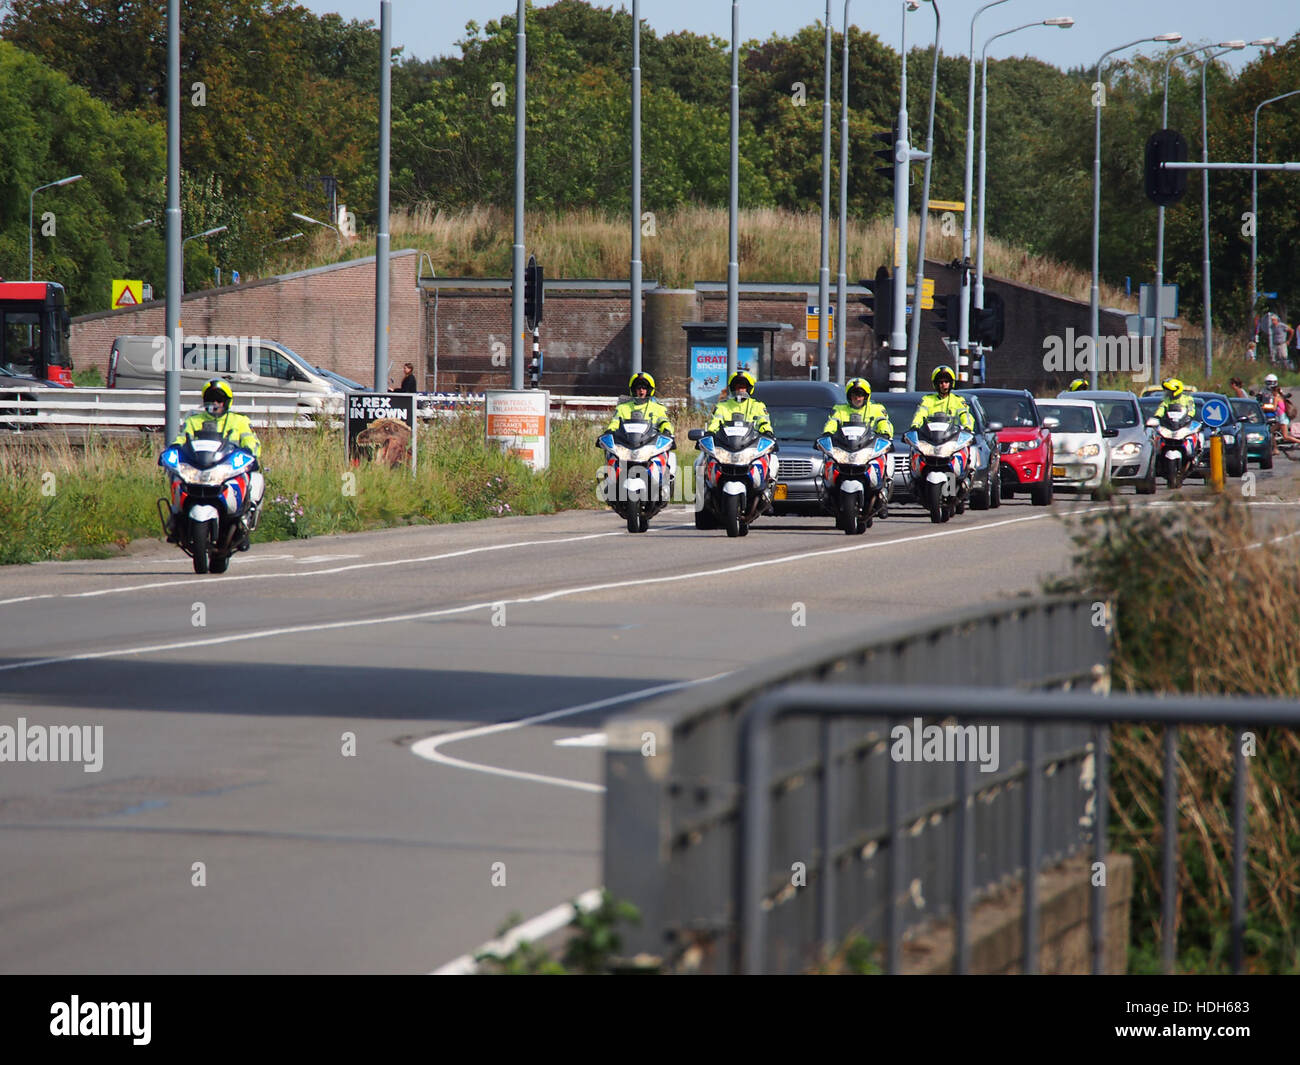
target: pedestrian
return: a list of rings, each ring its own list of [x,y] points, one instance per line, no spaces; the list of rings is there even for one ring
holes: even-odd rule
[[[1257,343],[1255,339],[1252,339],[1248,344],[1245,351],[1245,358],[1249,361],[1257,361],[1257,354],[1256,349]]]
[[[1287,364],[1287,344],[1295,334],[1293,328],[1274,312],[1269,312],[1268,325],[1270,344],[1270,358],[1273,363]]]
[[[1242,380],[1237,377],[1230,378],[1230,386],[1233,396],[1243,398],[1250,398],[1249,394],[1244,387]]]
[[[400,385],[395,391],[406,393],[414,393],[419,391],[417,382],[414,373],[413,364],[406,362],[403,367],[405,374]]]

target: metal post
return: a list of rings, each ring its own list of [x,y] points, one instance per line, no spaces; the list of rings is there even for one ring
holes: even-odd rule
[[[642,313],[641,208],[642,200],[641,177],[641,80],[640,57],[640,0],[632,0],[633,33],[633,52],[631,76],[632,144],[632,220],[630,278],[630,323],[631,371],[634,375],[642,370]]]
[[[953,972],[959,976],[969,973],[970,957],[970,943],[969,914],[971,883],[971,859],[973,852],[973,817],[970,808],[970,762],[958,761],[956,769],[957,784],[956,789],[955,834],[956,853],[955,864],[954,914],[955,935]]]
[[[824,957],[830,957],[835,951],[835,866],[834,855],[836,832],[835,817],[836,783],[837,777],[834,761],[833,720],[828,718],[820,722],[820,752],[822,767],[822,779],[819,800],[818,827],[820,857],[818,927]]]
[[[730,108],[730,142],[728,288],[727,292],[728,358],[727,383],[737,371],[738,350],[738,153],[739,103],[738,68],[739,26],[739,0],[732,0],[732,38]]]
[[[376,240],[376,289],[374,373],[376,392],[388,390],[390,257],[389,209],[389,180],[391,109],[391,0],[380,0],[380,90],[377,235]]]
[[[166,350],[165,383],[165,430],[167,440],[175,439],[180,429],[180,397],[181,302],[183,287],[182,221],[180,203],[180,0],[168,0],[168,78],[166,243],[167,247],[165,315]]]
[[[972,199],[974,156],[974,107],[976,70],[975,49],[975,23],[981,13],[1007,0],[993,0],[979,8],[971,19],[969,49],[969,73],[965,161],[963,229],[962,238],[962,272],[960,294],[958,376],[960,381],[968,381],[970,358],[969,312],[972,295],[972,281],[970,268]]]
[[[937,80],[940,32],[940,13],[937,0],[929,0],[934,9],[936,23],[926,144],[925,149],[927,157],[924,162],[922,199],[920,207],[917,264],[915,274],[913,309],[909,340],[907,390],[914,391],[916,385],[922,293],[925,275],[925,259],[933,146],[934,119],[937,94]]]
[[[1233,824],[1233,874],[1231,913],[1232,951],[1232,969],[1234,973],[1241,973],[1243,962],[1244,914],[1246,893],[1245,876],[1245,790],[1246,764],[1243,749],[1244,730],[1239,727],[1234,729]]]
[[[1176,935],[1175,928],[1177,812],[1178,790],[1176,757],[1179,732],[1175,726],[1165,728],[1164,741],[1163,795],[1164,809],[1162,887],[1162,962],[1165,973],[1172,973],[1174,969]]]
[[[832,49],[831,0],[826,0],[822,158],[822,206],[820,240],[819,277],[819,332],[817,353],[818,367],[818,380],[824,382],[829,380],[827,332],[828,328],[829,278],[830,153],[831,149],[831,71]]]
[[[525,140],[526,92],[526,0],[517,1],[515,133],[514,226],[512,253],[512,360],[511,389],[522,390],[524,377],[524,343],[527,335],[525,331],[524,296],[525,251],[524,237]]]
[[[848,152],[849,138],[849,104],[848,93],[849,51],[849,11],[851,0],[845,0],[843,29],[840,169],[839,204],[838,259],[836,318],[839,323],[836,334],[837,383],[843,389],[846,379],[846,335],[847,331],[846,304]]]
[[[1096,772],[1094,781],[1096,800],[1094,823],[1094,860],[1091,917],[1093,960],[1093,975],[1105,974],[1105,933],[1106,899],[1105,873],[1106,867],[1108,823],[1109,724],[1098,724],[1095,733],[1094,751]],[[1095,879],[1100,869],[1103,882],[1097,883]]]
[[[1258,297],[1257,254],[1258,215],[1257,192],[1257,171],[1252,170],[1252,189],[1251,212],[1252,226],[1250,288],[1251,295],[1249,313],[1250,321],[1254,322]],[[1254,109],[1253,133],[1252,164],[1258,164],[1258,134],[1259,112],[1263,107],[1286,98],[1300,94],[1300,90],[1295,90],[1263,101]]]
[[[898,138],[895,143],[894,188],[893,314],[890,341],[890,374],[891,390],[904,391],[906,383],[906,282],[908,259],[908,183],[910,172],[910,152],[906,97],[907,86],[906,13],[918,6],[904,3],[902,14],[900,100],[898,116]]]
[[[1024,735],[1026,776],[1025,781],[1025,795],[1024,846],[1025,862],[1023,930],[1024,950],[1022,968],[1023,974],[1036,974],[1039,969],[1038,921],[1039,917],[1037,874],[1038,870],[1041,811],[1039,798],[1040,790],[1037,761],[1037,726],[1032,722],[1026,722]]]
[[[1203,279],[1204,321],[1203,327],[1205,388],[1211,387],[1212,357],[1211,266],[1210,261],[1209,206],[1209,170],[1204,170],[1202,175],[1203,249]],[[1216,52],[1202,58],[1201,77],[1202,162],[1209,163],[1206,86],[1206,72],[1210,62],[1223,52]]]

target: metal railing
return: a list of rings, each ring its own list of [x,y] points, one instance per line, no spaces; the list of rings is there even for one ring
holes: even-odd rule
[[[638,905],[643,922],[625,935],[630,953],[651,953],[675,964],[686,956],[707,971],[733,971],[741,956],[741,833],[747,795],[740,739],[744,717],[770,693],[792,683],[811,683],[833,692],[849,685],[946,684],[952,710],[964,706],[972,688],[1058,689],[1107,683],[1108,638],[1090,599],[1067,597],[1016,600],[832,642],[754,667],[712,684],[666,696],[607,724],[604,885],[616,896]],[[758,884],[770,909],[767,954],[777,971],[800,971],[818,945],[862,927],[882,939],[887,909],[883,867],[890,823],[909,824],[907,847],[894,852],[905,864],[906,880],[919,882],[902,922],[915,925],[949,912],[955,897],[953,811],[959,805],[953,765],[913,765],[901,809],[889,812],[884,745],[878,729],[854,720],[834,725],[829,736],[816,722],[791,717],[776,724],[769,829],[781,865]],[[1095,797],[1089,733],[1078,726],[1059,726],[1037,735],[1039,761],[1053,773],[1044,791],[1040,841],[1044,852],[1060,858],[1085,845],[1078,823]],[[1019,832],[1023,767],[983,775],[975,813],[985,846],[976,857],[972,883],[988,887],[1020,871]],[[819,913],[813,891],[791,885],[791,862],[798,860],[813,879],[829,859],[835,871],[834,906]],[[818,827],[826,801],[813,786],[829,756],[840,774],[831,818],[838,827],[831,843]],[[1007,749],[1022,751],[1021,727],[1003,728]]]
[[[797,684],[766,695],[745,713],[741,730],[742,830],[736,905],[741,930],[735,941],[735,968],[748,972],[769,971],[769,926],[785,892],[774,888],[774,794],[789,786],[789,775],[773,775],[773,733],[779,722],[796,717],[817,717],[820,730],[821,764],[806,771],[819,779],[817,802],[818,880],[818,937],[824,947],[835,943],[837,887],[834,865],[844,851],[835,821],[842,778],[830,733],[834,719],[874,718],[877,732],[892,736],[901,721],[938,717],[996,723],[982,727],[1002,729],[1008,721],[1024,725],[1022,753],[1012,777],[1022,782],[1024,820],[1022,837],[1023,945],[1022,972],[1037,970],[1039,910],[1036,886],[1045,847],[1043,816],[1052,812],[1044,796],[1059,765],[1039,750],[1042,734],[1072,723],[1092,727],[1094,762],[1091,829],[1094,861],[1104,863],[1107,826],[1108,733],[1111,723],[1150,723],[1166,725],[1166,753],[1172,748],[1178,725],[1229,725],[1235,728],[1233,797],[1232,968],[1239,973],[1242,967],[1245,895],[1245,764],[1243,734],[1247,725],[1300,727],[1300,705],[1293,700],[1217,697],[1098,696],[1091,694],[978,689],[962,691],[957,708],[950,688]],[[969,910],[973,894],[972,859],[981,836],[975,814],[981,797],[1004,782],[995,780],[973,794],[970,784],[971,760],[957,761],[955,798],[930,814],[954,815],[953,914],[955,921],[955,972],[965,973],[969,965]],[[904,770],[892,752],[886,763],[886,826],[873,840],[882,843],[885,856],[885,932],[888,972],[901,971],[902,906],[909,895],[904,885],[909,815],[904,815]],[[1176,781],[1166,757],[1165,827],[1163,843],[1164,945],[1167,968],[1173,957],[1173,891],[1176,845]],[[1092,882],[1090,917],[1094,974],[1105,971],[1105,879]]]

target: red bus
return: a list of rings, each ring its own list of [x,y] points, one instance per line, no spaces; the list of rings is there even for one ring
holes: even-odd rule
[[[0,282],[0,340],[3,344],[0,365],[14,373],[25,374],[66,386],[72,385],[68,340],[70,325],[64,289],[57,282]]]

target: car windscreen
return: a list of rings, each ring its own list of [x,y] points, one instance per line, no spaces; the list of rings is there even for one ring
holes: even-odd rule
[[[1057,405],[1049,403],[1038,403],[1039,410],[1044,418],[1053,417],[1058,418],[1059,424],[1052,432],[1067,433],[1096,433],[1096,425],[1092,408]]]
[[[777,440],[802,441],[813,442],[821,436],[821,431],[830,413],[830,407],[784,406],[768,405],[767,410]]]
[[[1231,399],[1230,404],[1234,414],[1238,420],[1252,424],[1265,424],[1266,420],[1258,403],[1252,400],[1240,399]]]
[[[1000,422],[1004,428],[1017,427],[1034,427],[1038,425],[1033,402],[1028,397],[981,394],[979,400],[990,422]]]
[[[880,403],[884,407],[897,436],[909,431],[910,425],[918,405],[916,401],[910,399],[906,400],[893,399],[886,393],[885,395],[873,396],[873,400]]]
[[[1139,413],[1132,400],[1123,399],[1121,400],[1098,400],[1097,404],[1102,416],[1103,423],[1107,428],[1116,429],[1134,428],[1139,425]]]

